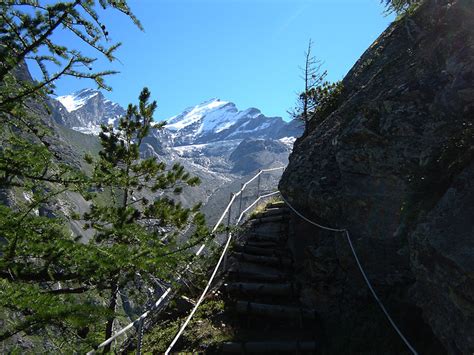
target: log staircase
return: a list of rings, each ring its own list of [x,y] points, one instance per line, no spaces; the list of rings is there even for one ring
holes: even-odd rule
[[[316,353],[319,346],[315,339],[318,327],[317,316],[313,310],[303,307],[299,300],[300,285],[295,281],[291,252],[287,245],[290,212],[283,203],[269,204],[263,213],[250,220],[248,230],[238,241],[228,257],[225,281],[221,289],[226,298],[226,303],[233,314],[235,334],[233,341],[220,344],[219,353]]]

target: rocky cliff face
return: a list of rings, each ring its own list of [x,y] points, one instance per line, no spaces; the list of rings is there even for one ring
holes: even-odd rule
[[[289,201],[308,216],[333,226],[344,227],[351,231],[358,252],[369,277],[406,333],[421,351],[444,351],[435,344],[440,341],[449,353],[472,353],[474,349],[474,150],[474,8],[472,0],[442,1],[425,1],[413,15],[403,18],[389,27],[362,56],[343,81],[344,89],[342,104],[317,127],[310,127],[303,137],[296,141],[289,165],[280,183],[280,188]],[[307,302],[315,302],[319,296],[323,317],[344,320],[357,315],[361,326],[364,322],[356,308],[371,303],[342,236],[306,230],[306,236],[295,242],[296,249],[307,248],[300,262],[312,265],[311,274],[306,267],[304,272],[313,285],[307,287]],[[378,322],[371,317],[365,320],[365,324]]]
[[[126,111],[118,104],[106,99],[101,91],[90,89],[84,89],[70,95],[58,96],[55,104],[60,114],[63,118],[63,122],[59,122],[66,126],[82,133],[97,135],[101,131],[100,126],[103,124],[117,126],[120,117],[125,115]]]

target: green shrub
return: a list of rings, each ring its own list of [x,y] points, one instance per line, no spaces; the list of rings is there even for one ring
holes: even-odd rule
[[[311,96],[311,101],[316,103],[315,105],[315,109],[311,116],[310,123],[310,127],[313,128],[320,124],[322,122],[333,112],[337,109],[341,102],[342,98],[343,89],[343,85],[341,81],[332,83],[325,82],[319,86],[311,89],[307,94]]]
[[[381,3],[384,3],[386,7],[388,13],[390,13],[394,12],[397,14],[402,14],[408,11],[412,11],[413,10],[421,4],[423,0],[381,0]]]

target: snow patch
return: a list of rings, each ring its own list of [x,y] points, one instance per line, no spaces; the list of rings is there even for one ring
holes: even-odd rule
[[[296,137],[290,136],[279,139],[279,141],[288,146],[293,147],[295,140],[296,142]]]
[[[180,115],[174,116],[167,120],[168,124],[166,126],[167,129],[174,131],[178,131],[183,129],[191,125],[200,121],[206,115],[206,120],[202,127],[200,127],[200,130],[210,130],[220,123],[219,119],[220,114],[208,116],[212,113],[214,114],[222,111],[219,109],[228,104],[228,101],[222,101],[218,99],[213,99],[203,103],[186,110]]]
[[[99,92],[91,89],[86,89],[74,93],[70,95],[58,96],[56,99],[65,107],[68,112],[72,112],[84,106],[87,102],[89,100],[99,94]]]
[[[107,122],[109,126],[110,125],[115,126],[116,123],[121,116],[120,115],[116,115],[116,116],[109,118]]]
[[[227,129],[233,126],[235,122],[228,122],[224,124],[215,129],[215,132],[218,133]]]
[[[101,132],[101,126],[99,125],[95,125],[90,123],[86,126],[76,127],[72,127],[72,129],[81,133],[91,135],[98,136]]]
[[[32,197],[33,197],[31,193],[24,191],[23,194],[24,199],[29,203],[31,203],[33,201]]]
[[[227,140],[223,141],[218,141],[209,143],[201,144],[197,144],[177,146],[170,148],[176,153],[181,156],[191,153],[198,154],[202,154],[204,150],[214,150],[214,151],[222,149],[231,150],[236,147],[241,143],[241,140]]]
[[[244,124],[237,130],[228,136],[229,137],[234,137],[243,134],[256,134],[256,135],[261,131],[271,126],[271,122],[264,122],[258,126],[252,129],[242,129],[250,123],[250,121],[249,121]]]

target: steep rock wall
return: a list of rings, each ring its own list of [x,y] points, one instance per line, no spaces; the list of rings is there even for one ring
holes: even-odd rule
[[[472,353],[474,349],[474,176],[473,159],[474,143],[474,4],[473,0],[441,1],[425,1],[414,14],[391,25],[362,56],[343,81],[344,89],[342,104],[320,126],[310,126],[304,136],[297,140],[287,168],[280,183],[280,189],[293,205],[313,219],[350,230],[363,263],[374,285],[386,299],[393,299],[392,310],[403,324],[404,310],[419,311],[422,318],[449,353]],[[343,238],[326,235],[301,238],[299,242],[310,251],[304,255],[309,263],[316,261],[323,268],[345,271],[347,286],[342,292],[337,270],[325,275],[324,287],[335,290],[326,310],[330,309],[342,293],[361,296],[363,286]],[[338,317],[337,311],[326,311],[330,317]],[[367,302],[366,298],[356,298],[349,302]],[[420,346],[428,346],[421,341]]]

